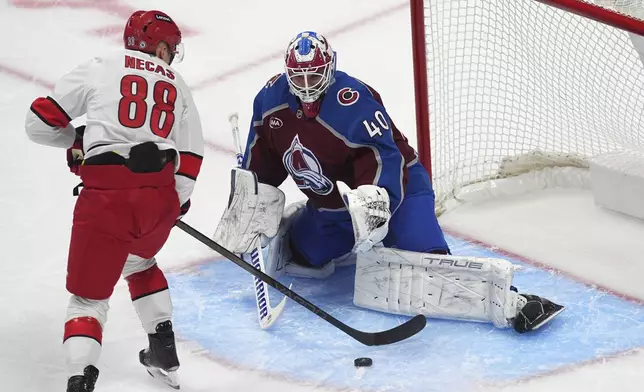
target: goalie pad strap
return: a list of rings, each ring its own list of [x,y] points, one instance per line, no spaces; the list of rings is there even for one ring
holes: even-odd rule
[[[489,322],[500,328],[508,327],[516,314],[517,293],[511,289],[514,267],[510,262],[502,259],[482,258],[427,254],[380,247],[377,247],[357,255],[354,300],[355,305],[367,308],[396,314],[413,315],[422,314],[430,317],[457,320]]]

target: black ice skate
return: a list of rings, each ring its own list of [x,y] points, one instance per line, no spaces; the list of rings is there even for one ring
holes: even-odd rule
[[[139,355],[140,363],[144,365],[151,376],[161,381],[167,385],[175,389],[179,389],[179,383],[176,371],[179,367],[179,361],[177,355],[173,330],[171,320],[157,324],[155,334],[148,334],[149,342],[149,348],[140,351]]]
[[[90,392],[94,391],[95,386],[98,376],[99,372],[97,368],[89,364],[84,370],[84,375],[79,375],[73,376],[69,378],[67,388],[67,392]]]
[[[535,295],[523,294],[519,294],[519,298],[520,304],[524,303],[518,311],[513,323],[514,328],[517,332],[522,333],[535,330],[546,324],[564,310],[565,307],[552,302],[546,299]]]

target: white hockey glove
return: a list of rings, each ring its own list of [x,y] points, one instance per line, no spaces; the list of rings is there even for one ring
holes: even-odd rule
[[[351,216],[355,239],[354,252],[366,252],[385,238],[388,232],[388,224],[391,216],[389,195],[384,188],[373,185],[362,185],[355,189],[351,189],[343,181],[336,181],[337,187]]]
[[[262,235],[267,239],[273,237],[277,234],[285,203],[285,194],[277,188],[266,184],[258,183],[257,178],[254,172],[234,167],[231,172],[231,189],[228,206],[222,216],[215,233],[213,239],[227,249],[235,253],[249,253],[255,245],[255,240]]]

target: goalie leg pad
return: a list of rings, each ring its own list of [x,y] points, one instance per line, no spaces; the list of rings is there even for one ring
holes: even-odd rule
[[[508,327],[517,313],[517,303],[518,295],[511,287],[514,270],[514,265],[504,259],[482,258],[429,254],[379,247],[375,247],[369,251],[357,254],[354,296],[354,304],[361,307],[397,314],[413,315],[422,314],[429,317],[458,320],[489,322],[500,328]]]
[[[231,172],[231,189],[228,206],[224,212],[214,235],[213,239],[230,251],[237,253],[245,253],[250,252],[258,236],[263,235],[269,238],[274,237],[277,233],[284,209],[285,199],[284,193],[277,188],[266,184],[258,183],[255,173],[244,169],[234,168]]]

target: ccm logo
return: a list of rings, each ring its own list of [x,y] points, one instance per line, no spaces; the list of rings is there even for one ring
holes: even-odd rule
[[[280,119],[276,117],[271,117],[269,120],[269,127],[273,129],[278,129],[282,127],[283,125],[283,121]]]
[[[266,293],[264,289],[263,281],[256,277],[255,280],[255,288],[257,296],[260,309],[260,318],[263,319],[268,316],[268,312],[266,300]],[[259,263],[259,255],[256,247],[251,253],[251,262],[253,267],[258,270],[262,270]]]

